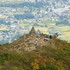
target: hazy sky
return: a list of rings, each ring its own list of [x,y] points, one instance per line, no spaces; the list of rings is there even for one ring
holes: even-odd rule
[[[25,1],[29,1],[34,2],[36,0],[0,0],[0,4],[9,3],[17,3]]]
[[[21,2],[23,0],[0,0],[0,3],[14,3]]]

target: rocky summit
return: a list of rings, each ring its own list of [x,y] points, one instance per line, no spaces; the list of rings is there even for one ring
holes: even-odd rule
[[[29,34],[34,35],[36,35],[36,32],[34,27],[32,27],[31,32],[30,30]]]
[[[10,51],[15,50],[20,52],[21,50],[21,52],[26,51],[32,51],[38,48],[40,48],[44,46],[50,47],[57,48],[59,47],[57,46],[61,47],[59,46],[63,47],[63,43],[62,45],[61,42],[58,41],[60,41],[55,35],[51,38],[53,39],[47,38],[47,40],[45,40],[46,38],[45,39],[46,35],[44,34],[40,34],[36,32],[34,27],[32,27],[32,28],[29,33],[30,34],[27,34],[21,37],[17,40],[9,44],[8,43],[7,46],[6,45],[6,44],[2,46],[5,46],[6,46],[5,48],[5,49],[9,49]],[[48,36],[49,36],[49,35],[48,34]],[[56,46],[57,47],[55,47],[55,46]]]

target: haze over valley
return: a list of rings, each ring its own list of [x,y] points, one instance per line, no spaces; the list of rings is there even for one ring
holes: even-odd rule
[[[49,0],[16,0],[18,1],[14,0],[6,0],[2,1],[4,0],[0,1],[0,44],[3,44],[8,42],[10,43],[17,39],[25,34],[29,33],[30,29],[31,31],[32,26],[34,26],[36,31],[39,30],[40,30],[41,33],[47,34],[51,34],[58,33],[59,35],[58,39],[59,38],[63,40],[67,40],[66,41],[70,42],[70,0],[53,0],[55,1],[51,0],[47,1]]]

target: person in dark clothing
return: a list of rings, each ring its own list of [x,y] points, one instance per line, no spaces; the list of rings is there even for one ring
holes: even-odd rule
[[[50,35],[49,38],[52,39],[52,35]]]
[[[44,40],[44,41],[48,41],[50,39],[49,36],[50,35],[46,35],[45,39]]]
[[[49,38],[49,35],[46,35],[46,38]]]

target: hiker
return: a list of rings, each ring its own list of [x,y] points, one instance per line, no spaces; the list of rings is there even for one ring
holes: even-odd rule
[[[50,35],[49,38],[52,39],[52,35]]]
[[[45,39],[43,40],[46,41],[50,40],[49,35],[46,35]]]
[[[54,38],[57,38],[58,37],[58,33],[55,33],[54,36]]]
[[[58,33],[55,33],[55,36],[58,37]]]

